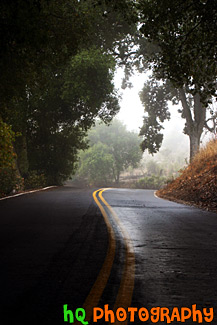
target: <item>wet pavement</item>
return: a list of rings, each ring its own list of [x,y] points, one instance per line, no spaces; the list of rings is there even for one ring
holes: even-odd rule
[[[212,324],[217,324],[217,246],[217,215],[191,207],[160,199],[154,196],[154,192],[146,190],[138,190],[113,189],[103,193],[106,200],[112,207],[130,235],[134,248],[136,261],[135,284],[132,305],[136,307],[145,307],[149,310],[154,307],[166,307],[171,310],[175,307],[184,307],[191,308],[195,303],[198,309],[213,307],[215,316]],[[191,324],[191,320],[186,320],[186,324]]]
[[[62,308],[67,303],[72,310],[82,306],[97,278],[105,260],[109,245],[108,230],[99,209],[92,197],[92,190],[65,187],[23,196],[0,202],[1,219],[0,217],[0,323],[4,325],[17,324],[64,324]],[[112,208],[124,229],[129,235],[135,256],[134,286],[131,306],[139,309],[143,307],[150,311],[154,307],[178,308],[185,307],[190,308],[196,304],[197,308],[214,308],[214,319],[211,324],[217,324],[217,215],[191,207],[160,199],[154,196],[154,191],[144,190],[110,189],[102,193],[105,199]],[[116,243],[115,255],[109,279],[98,304],[102,309],[105,304],[114,306],[124,274],[127,248],[120,227],[105,205],[104,205],[114,232]],[[134,324],[152,324],[150,319],[143,323],[136,316]],[[185,324],[198,324],[188,319]],[[99,320],[98,324],[108,324]],[[177,320],[171,324],[181,324]],[[166,321],[157,323],[166,325]]]

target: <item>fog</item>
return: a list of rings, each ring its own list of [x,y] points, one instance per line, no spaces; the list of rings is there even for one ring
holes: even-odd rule
[[[124,74],[122,69],[118,69],[115,76],[115,85],[117,89],[118,89],[122,96],[122,100],[120,102],[121,109],[117,116],[127,127],[129,130],[133,130],[139,132],[140,128],[143,124],[144,108],[141,102],[139,97],[139,93],[142,89],[144,84],[148,78],[148,74],[138,74],[138,73],[131,77],[132,88],[128,88],[123,90],[121,87],[122,81]],[[187,135],[183,134],[184,122],[177,110],[178,110],[178,105],[171,105],[170,106],[171,120],[164,122],[164,139],[159,153],[154,155],[154,159],[158,159],[165,150],[178,156],[182,156],[184,160],[188,159],[189,155],[189,139]],[[145,156],[147,157],[147,152]],[[151,155],[148,156],[152,157]]]

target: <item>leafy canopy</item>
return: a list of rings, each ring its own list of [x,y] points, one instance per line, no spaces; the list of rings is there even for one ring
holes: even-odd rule
[[[186,86],[192,94],[199,93],[205,103],[210,96],[216,94],[216,82],[217,70],[216,61],[217,47],[216,43],[217,33],[216,27],[217,23],[217,3],[213,1],[197,1],[191,0],[187,1],[169,0],[164,1],[158,0],[151,1],[145,0],[138,0],[138,6],[141,26],[140,31],[152,46],[152,51],[146,54],[145,47],[148,43],[143,43],[140,50],[151,65],[157,78],[166,80],[170,80],[175,88]]]
[[[106,162],[110,158],[110,166],[108,169],[108,173],[107,178],[111,181],[115,180],[118,184],[121,172],[130,166],[134,168],[138,166],[138,164],[142,157],[142,153],[139,146],[140,140],[137,134],[133,132],[128,131],[125,126],[119,120],[115,119],[110,126],[106,126],[108,125],[98,123],[96,126],[89,131],[88,136],[90,147],[87,151],[87,155],[91,155],[95,150],[100,148],[101,152],[104,150],[104,154],[106,158]],[[86,165],[85,158],[85,154],[81,157],[81,167],[80,171],[84,170],[82,166]],[[95,172],[97,176],[97,168],[94,168]],[[95,161],[94,157],[92,155],[93,161]],[[88,177],[88,171],[85,175]]]
[[[35,170],[40,173],[45,173],[50,183],[59,182],[71,174],[76,162],[78,149],[85,148],[84,132],[92,126],[97,116],[106,122],[110,121],[119,109],[118,98],[112,81],[116,62],[111,56],[111,52],[130,30],[129,20],[131,3],[127,0],[115,1],[69,0],[56,0],[52,1],[42,0],[19,0],[9,1],[3,0],[0,4],[1,43],[0,54],[0,90],[1,96],[0,100],[1,116],[5,122],[11,125],[13,130],[21,132],[22,136],[19,142],[15,144],[18,156],[18,165],[23,176],[28,176],[28,171]]]

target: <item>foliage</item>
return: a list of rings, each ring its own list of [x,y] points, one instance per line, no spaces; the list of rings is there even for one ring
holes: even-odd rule
[[[1,169],[0,170],[0,197],[3,197],[11,193],[15,193],[20,191],[23,190],[24,186],[24,183],[23,178],[22,178],[17,174],[17,170],[14,168],[3,168]]]
[[[44,187],[46,184],[46,178],[44,174],[38,174],[36,170],[35,172],[34,170],[30,172],[25,180],[24,185],[25,185],[25,189],[29,189],[38,188]]]
[[[92,49],[88,51],[84,50],[72,58],[67,68],[59,75],[53,75],[51,79],[44,89],[35,95],[30,97],[26,103],[28,110],[28,119],[26,124],[27,130],[27,140],[30,170],[36,170],[40,173],[45,173],[50,184],[60,184],[73,172],[77,159],[77,150],[85,148],[85,142],[83,139],[85,132],[94,123],[94,119],[98,116],[106,121],[110,121],[112,117],[119,109],[118,100],[115,93],[114,86],[112,82],[114,66],[114,62],[109,55],[103,54],[101,50]]]
[[[114,161],[113,156],[109,152],[109,147],[101,143],[97,143],[92,146],[86,151],[82,152],[80,156],[81,165],[79,171],[79,175],[86,179],[87,179],[89,185],[106,186],[110,183],[113,178],[113,173],[112,168]]]
[[[167,182],[167,178],[163,176],[151,175],[153,176],[147,176],[137,181],[134,186],[135,188],[148,189],[158,189],[162,187]]]
[[[146,114],[143,121],[143,125],[140,131],[140,135],[143,136],[143,140],[141,144],[142,151],[148,149],[149,153],[155,153],[159,150],[163,140],[163,134],[159,132],[163,129],[163,123],[166,119],[170,119],[170,114],[168,111],[168,106],[167,102],[171,99],[169,89],[169,85],[165,82],[161,84],[153,79],[150,79],[144,86],[143,90],[140,93],[140,97],[141,101],[145,108],[145,112]]]
[[[15,150],[17,154],[17,163],[20,174],[24,177],[26,177],[29,168],[29,164],[27,152],[27,143],[26,136],[22,135],[20,135],[20,136],[16,138],[15,146]]]
[[[185,166],[186,166],[189,147],[188,142],[187,136],[183,135],[181,132],[177,132],[177,126],[175,125],[169,128],[171,129],[167,131],[167,134],[159,151],[155,154],[151,155],[147,152],[143,153],[143,158],[140,164],[139,170],[142,175],[148,175],[152,174],[164,176],[169,177],[174,176],[178,176],[178,171]]]
[[[0,4],[0,13],[1,32],[0,64],[1,72],[0,87],[1,97],[0,108],[5,109],[14,99],[18,100],[25,95],[26,87],[34,87],[36,83],[42,86],[47,77],[47,67],[55,71],[64,65],[70,58],[78,53],[82,49],[88,49],[94,45],[98,48],[111,49],[116,41],[120,40],[129,30],[129,25],[126,21],[126,17],[130,13],[129,9],[130,3],[124,0],[117,5],[114,1],[94,1],[90,0],[84,1],[71,0],[69,1],[61,0],[48,1],[44,0],[29,1],[21,0],[9,1],[3,0]]]
[[[10,126],[9,126],[0,119],[0,185],[1,183],[0,190],[0,196],[5,196],[3,195],[7,194],[13,190],[13,184],[15,176],[14,174],[15,164],[15,155],[13,151],[13,143],[15,136],[15,135]]]
[[[72,121],[80,124],[80,126],[86,129],[92,126],[95,117],[98,116],[106,121],[110,121],[112,117],[119,109],[118,101],[112,80],[113,80],[115,64],[114,60],[111,55],[105,54],[100,49],[92,48],[87,50],[83,50],[71,58],[70,62],[64,74],[63,82],[62,94],[60,95],[66,106],[68,105],[72,115],[73,116]]]
[[[49,124],[45,128],[46,120],[42,119],[39,125],[37,130],[32,132],[28,137],[29,145],[29,160],[30,170],[36,170],[38,174],[45,174],[47,181],[48,185],[60,184],[70,176],[75,168],[77,160],[77,154],[78,150],[82,148],[87,148],[84,139],[84,133],[78,128],[66,127],[62,130],[57,128],[56,130],[51,127],[49,129]]]
[[[169,118],[167,107],[167,101],[172,99],[177,103],[180,101],[182,105],[180,112],[186,121],[185,133],[188,134],[190,142],[190,158],[191,160],[199,148],[200,142],[200,138],[204,128],[214,131],[216,123],[216,112],[212,113],[210,105],[213,96],[216,97],[216,83],[217,71],[216,58],[217,52],[216,41],[217,33],[215,28],[217,21],[217,5],[212,1],[197,1],[191,0],[187,1],[169,0],[164,1],[156,0],[152,1],[144,0],[139,0],[134,3],[137,9],[139,30],[134,36],[134,42],[137,46],[136,51],[132,52],[132,58],[128,61],[142,72],[150,69],[153,73],[153,78],[145,85],[141,95],[141,99],[145,107],[145,111],[144,124],[141,131],[143,137],[142,150],[148,149],[152,153],[156,153],[160,148],[163,138],[162,129],[164,120]],[[207,124],[206,115],[208,108],[212,116],[207,119],[213,121],[213,127],[209,128]]]
[[[1,70],[0,83],[1,100],[0,98],[1,115],[4,121],[11,125],[15,132],[20,132],[21,136],[16,142],[15,147],[17,155],[17,165],[22,176],[26,177],[31,170],[36,170],[38,174],[45,173],[48,183],[60,183],[72,173],[76,163],[78,150],[85,147],[83,139],[85,132],[94,124],[94,119],[98,116],[105,121],[110,121],[119,108],[117,95],[112,81],[115,67],[115,61],[111,56],[111,52],[130,30],[130,1],[121,0],[118,4],[114,1],[81,1],[73,0],[51,1],[41,0],[33,1],[17,0],[10,2],[3,0],[0,4],[1,43],[0,54],[0,66]]]
[[[10,126],[3,122],[1,118],[0,119],[0,166],[2,168],[14,168],[15,164],[15,158],[16,156],[13,149],[13,143],[15,139],[15,134],[12,130],[11,126]]]
[[[23,185],[22,182],[22,178],[18,174],[16,168],[16,155],[13,148],[13,143],[15,139],[15,134],[12,130],[11,126],[10,126],[3,122],[0,117],[0,197],[10,193],[12,190],[17,191],[21,189]]]
[[[150,63],[156,76],[161,79],[170,80],[174,87],[178,89],[187,86],[189,90],[193,95],[199,93],[205,103],[210,96],[216,94],[216,77],[217,73],[216,60],[216,35],[217,5],[212,1],[197,1],[191,0],[181,2],[177,0],[165,0],[167,1],[156,0],[152,1],[140,0],[138,4],[141,25],[140,30],[149,42],[155,45],[151,54],[150,51],[146,58]]]
[[[192,94],[187,91],[186,87],[176,90],[168,80],[163,82],[158,81],[152,76],[145,84],[143,89],[140,93],[140,98],[145,108],[145,114],[142,128],[139,135],[143,136],[143,141],[141,145],[143,151],[147,149],[152,154],[157,152],[162,144],[163,134],[161,131],[163,128],[163,122],[170,119],[170,115],[168,103],[171,102],[173,105],[182,103],[182,109],[180,105],[178,110],[185,122],[185,127],[183,132],[189,136],[190,142],[190,161],[198,150],[200,145],[200,139],[203,131],[206,127],[210,131],[215,131],[215,108],[210,105],[206,108],[201,101],[201,97],[198,93],[193,96]],[[212,120],[213,122],[213,128],[208,126],[206,122]],[[211,112],[211,117],[206,118],[208,107]]]
[[[88,136],[90,147],[87,152],[81,155],[79,174],[85,176],[91,175],[91,183],[95,178],[98,183],[98,179],[104,183],[115,181],[117,183],[119,183],[120,173],[130,166],[136,167],[141,159],[142,153],[139,147],[139,138],[137,134],[133,132],[127,131],[126,127],[118,120],[114,120],[111,125],[108,126],[104,124],[97,123],[96,126],[89,131]],[[100,158],[96,159],[97,153],[98,152]],[[103,166],[100,165],[102,162]]]
[[[146,166],[147,172],[150,176],[150,174],[158,175],[158,176],[160,175],[162,170],[158,163],[154,160],[152,159],[150,159],[146,161]]]
[[[95,128],[90,131],[89,136],[90,144],[95,144],[100,142],[109,147],[109,151],[114,158],[113,169],[113,176],[116,182],[119,182],[120,173],[124,170],[131,166],[134,168],[138,166],[138,164],[142,157],[142,153],[139,147],[139,143],[140,141],[138,136],[136,133],[128,131],[125,126],[119,120],[115,119],[112,124],[108,126],[104,124],[97,124]]]
[[[191,204],[195,204],[200,207],[208,208],[217,212],[217,201],[216,197],[217,185],[217,140],[214,139],[207,143],[205,147],[200,150],[188,167],[181,171],[181,175],[169,184],[163,189],[158,192],[159,196],[173,200],[181,200]]]

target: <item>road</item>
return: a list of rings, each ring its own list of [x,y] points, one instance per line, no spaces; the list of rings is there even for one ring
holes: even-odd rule
[[[150,312],[154,307],[179,308],[184,307],[189,308],[196,303],[197,309],[214,308],[214,319],[212,324],[217,324],[217,215],[194,208],[160,199],[154,196],[154,191],[145,190],[111,189],[95,192],[93,197],[93,190],[68,187],[60,187],[54,189],[35,193],[0,201],[0,320],[3,325],[17,324],[65,324],[63,316],[63,304],[73,311],[80,307],[86,310],[86,319],[91,324],[92,311],[94,307],[102,307],[108,303],[110,309],[115,311],[119,307],[126,308],[130,306],[139,309],[144,307]],[[128,323],[143,324],[136,313],[134,322],[130,322],[128,317]],[[102,318],[97,324],[109,323]],[[194,324],[190,318],[185,324]],[[152,324],[150,318],[144,324]],[[177,319],[171,324],[180,324]],[[127,320],[119,323],[127,324]]]

